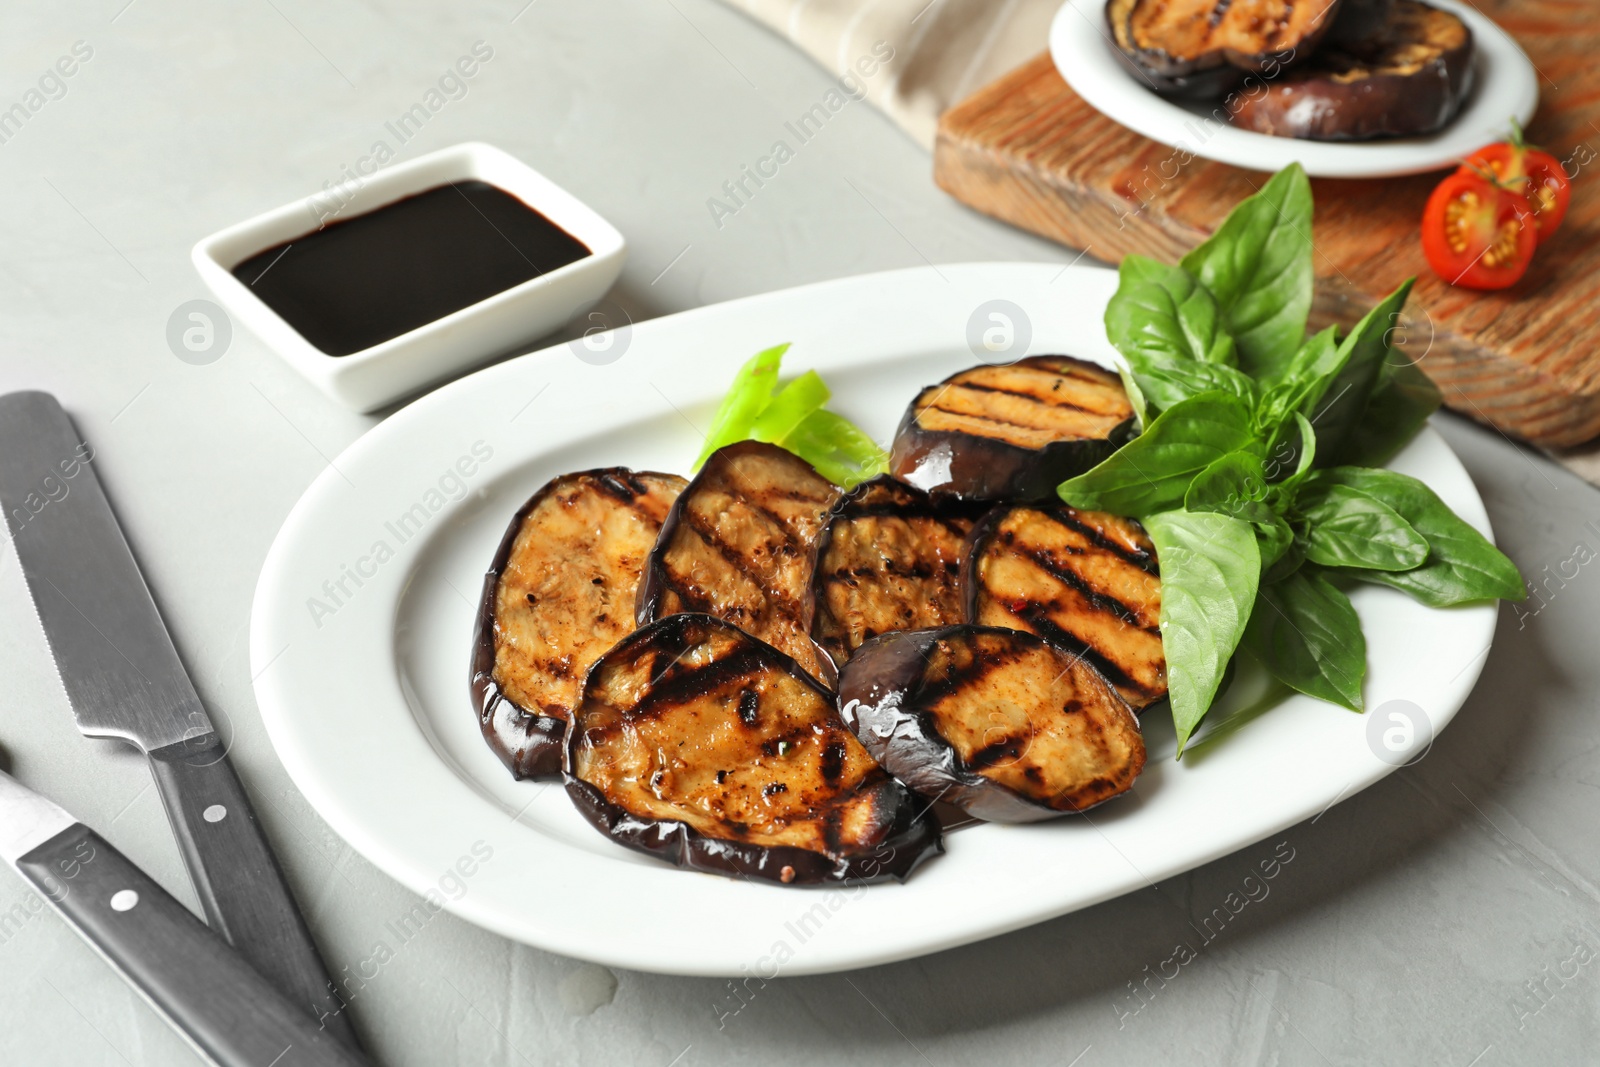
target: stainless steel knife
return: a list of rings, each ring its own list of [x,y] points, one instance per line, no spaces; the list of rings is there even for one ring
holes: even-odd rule
[[[0,858],[14,866],[62,916],[203,1053],[224,1067],[359,1067],[366,1061],[312,1021],[185,908],[104,839],[55,804],[0,771]]]
[[[91,737],[120,738],[145,752],[209,925],[287,997],[354,1049],[356,1036],[242,786],[175,649],[94,471],[93,453],[53,396],[40,391],[0,395],[0,506],[80,731]]]

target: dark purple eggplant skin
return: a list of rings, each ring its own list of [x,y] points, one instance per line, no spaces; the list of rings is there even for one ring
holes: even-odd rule
[[[885,773],[879,787],[887,792],[894,807],[894,818],[883,838],[871,851],[833,858],[807,849],[781,846],[768,847],[706,836],[683,822],[643,818],[611,802],[598,787],[571,774],[581,735],[570,729],[563,745],[565,786],[578,812],[600,832],[625,847],[690,870],[768,881],[792,887],[863,885],[893,880],[902,883],[924,862],[944,852],[940,825],[929,806],[898,781]],[[635,646],[696,625],[732,629],[759,648],[772,666],[782,669],[832,702],[837,698],[790,657],[713,616],[697,613],[669,615],[634,632],[603,658],[629,655]],[[591,670],[591,677],[599,670],[599,662]]]
[[[1470,29],[1462,25],[1465,39],[1459,46],[1441,52],[1413,71],[1376,73],[1346,81],[1347,72],[1367,65],[1372,56],[1373,31],[1366,37],[1328,46],[1308,64],[1282,78],[1234,95],[1227,104],[1231,123],[1241,128],[1272,136],[1335,142],[1363,141],[1427,135],[1443,128],[1455,118],[1471,91],[1474,79],[1474,44]],[[1408,0],[1398,0],[1390,10],[1411,5]]]
[[[488,745],[518,780],[561,774],[566,720],[531,712],[516,705],[502,692],[493,675],[495,657],[494,634],[494,612],[498,582],[524,520],[554,486],[554,480],[526,501],[510,521],[484,578],[474,630],[470,685],[481,731]]]
[[[895,775],[919,796],[939,799],[972,817],[994,822],[1019,823],[1050,819],[1059,814],[991,784],[965,769],[953,748],[930,726],[927,715],[901,708],[902,695],[918,685],[927,650],[942,630],[896,632],[880,636],[862,645],[841,672],[839,702],[844,720],[879,764],[896,768]]]
[[[1105,438],[1056,441],[1038,450],[990,438],[980,438],[960,432],[927,430],[917,423],[918,401],[946,387],[948,380],[921,389],[900,420],[892,446],[890,473],[900,480],[921,488],[936,500],[1029,502],[1056,500],[1058,484],[1099,464],[1136,434],[1136,419],[1132,414]],[[929,464],[948,463],[948,481],[929,485],[920,472]],[[1099,365],[1072,357],[1044,356],[1021,360],[1062,359],[1105,373]]]
[[[932,630],[898,632],[881,636],[862,645],[841,672],[838,701],[845,721],[876,760],[920,796],[937,799],[981,820],[1004,823],[1028,823],[1064,817],[1065,812],[1042,805],[968,769],[952,746],[938,732],[927,713],[917,708],[917,695],[931,646],[946,636],[985,633],[1005,634],[1023,643],[1050,647],[1042,639],[1024,632],[967,624]]]

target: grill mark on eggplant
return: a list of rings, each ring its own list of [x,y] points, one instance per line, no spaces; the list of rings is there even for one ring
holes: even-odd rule
[[[1099,367],[1067,356],[1035,356],[1004,366],[979,365],[959,372],[917,393],[902,418],[891,449],[891,474],[943,501],[1051,500],[1060,482],[1095,466],[1133,433],[1133,408],[1118,378]]]
[[[819,541],[812,583],[814,610],[812,636],[839,665],[864,641],[885,632],[944,625],[960,619],[962,607],[959,589],[959,556],[976,509],[954,502],[935,503],[923,492],[884,475],[857,486],[834,506]]]
[[[968,756],[963,762],[971,770],[979,773],[996,765],[1007,759],[1017,760],[1026,749],[1028,738],[1024,735],[1009,735]]]
[[[972,382],[962,382],[952,387],[977,392],[1007,395],[1051,409],[1067,409],[1094,415],[1104,415],[1104,413],[1064,400],[1045,400],[1030,393]]]
[[[1086,809],[1130,788],[1145,763],[1144,744],[1131,710],[1108,681],[1089,664],[1029,632],[965,625],[885,636],[865,645],[841,671],[840,700],[852,729],[884,767],[925,797],[952,804],[966,814],[993,821],[1026,822]]]
[[[645,495],[649,489],[631,472],[609,471],[597,478],[597,484],[610,494],[631,505],[635,498]]]
[[[1008,611],[1026,624],[1028,628],[1049,642],[1090,663],[1114,685],[1148,694],[1147,688],[1128,675],[1121,666],[1069,631],[1057,625],[1041,607],[1031,604],[1021,608],[1007,607]]]
[[[938,679],[926,681],[920,693],[922,701],[929,705],[936,705],[953,693],[976,684],[988,675],[1004,668],[1025,653],[1012,649],[1004,653],[975,661],[965,669],[950,671]]]
[[[1152,575],[1159,575],[1158,564],[1153,554],[1141,551],[1131,551],[1065,512],[1061,511],[1050,515],[1053,519],[1083,536],[1095,546]]]
[[[820,680],[831,683],[836,671],[829,657],[809,636],[813,594],[810,586],[816,539],[838,491],[803,460],[776,446],[747,440],[719,449],[674,505],[647,563],[635,610],[641,625],[681,611],[702,611],[733,623],[797,659]]]
[[[1041,549],[1018,547],[1019,553],[1053,578],[1077,592],[1087,600],[1093,608],[1113,614],[1129,625],[1148,633],[1159,635],[1159,627],[1144,626],[1135,610],[1110,594],[1098,589],[1071,569],[1063,566],[1047,551]],[[1054,599],[1046,603],[1041,603],[1040,607],[1065,607],[1059,600]]]
[[[567,789],[582,815],[617,842],[688,868],[796,884],[903,879],[918,863],[941,850],[938,827],[907,790],[883,771],[843,724],[832,695],[782,652],[707,614],[676,614],[651,624],[620,642],[591,669],[567,739]]]
[[[638,701],[634,715],[639,716],[658,714],[657,705],[675,705],[711,695],[751,670],[763,657],[759,650],[743,649],[734,655],[714,660],[698,667],[674,671],[680,651],[659,674],[653,674],[649,693]],[[737,715],[744,722],[744,693],[741,693]]]
[[[959,405],[978,406],[986,399],[996,401],[994,406],[1010,404],[1010,408],[994,420],[1043,432],[1060,432],[1086,424],[1119,420],[1121,416],[1114,398],[1107,397],[1109,410],[1072,402],[1058,392],[1048,392],[1042,395],[1027,391],[969,381],[947,382],[944,387],[923,405],[924,410],[940,411],[946,414],[981,417],[973,412],[961,410]],[[1072,394],[1087,402],[1090,398],[1082,395],[1092,390],[1079,389]],[[1033,416],[1033,421],[1017,421],[1023,416]]]
[[[923,413],[930,413],[946,416],[948,420],[929,420],[954,422],[959,425],[940,430],[936,428],[930,432],[962,433],[982,429],[982,433],[968,435],[982,437],[1023,450],[1038,451],[1053,444],[1077,440],[1096,440],[1090,432],[1077,432],[1067,435],[1055,429],[1033,427],[1009,421],[998,417],[957,411],[934,404],[922,409]],[[1038,445],[1029,445],[1026,440],[1039,440]]]
[[[682,518],[685,525],[708,547],[714,550],[735,571],[764,592],[777,612],[798,625],[801,613],[800,607],[786,591],[769,587],[748,564],[744,556],[718,536],[715,530],[706,524],[702,516],[686,510]],[[759,509],[761,514],[770,519],[783,535],[787,544],[796,547],[781,523],[765,509]],[[685,587],[681,582],[675,588],[681,595]]]
[[[1136,524],[1110,516],[1083,513],[1059,504],[1052,506],[1013,506],[994,509],[970,535],[962,576],[968,621],[1031,631],[1095,666],[1138,709],[1165,695],[1165,670],[1159,623],[1159,574],[1151,573],[1155,559],[1140,546],[1147,543]]]

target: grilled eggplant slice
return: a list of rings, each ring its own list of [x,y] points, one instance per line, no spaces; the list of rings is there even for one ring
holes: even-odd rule
[[[1472,88],[1474,45],[1470,29],[1454,14],[1414,0],[1393,0],[1381,20],[1367,13],[1347,31],[1341,26],[1341,43],[1325,46],[1313,60],[1252,94],[1240,94],[1230,105],[1231,121],[1237,126],[1269,135],[1328,141],[1346,141],[1429,134],[1453,120]]]
[[[1342,0],[1136,0],[1112,1],[1106,13],[1119,49],[1136,68],[1154,78],[1187,80],[1200,87],[1222,82],[1221,68],[1272,75],[1311,56],[1334,21]]]
[[[1091,363],[1068,356],[1035,356],[1007,365],[982,365],[968,369],[920,392],[903,417],[892,448],[891,474],[935,496],[971,500],[1042,500],[1054,497],[1057,484],[1098,464],[1134,434],[1133,407],[1117,374]]]
[[[732,623],[789,655],[823,684],[831,684],[836,674],[833,663],[809,636],[813,612],[811,581],[817,541],[839,490],[798,457],[774,445],[745,440],[717,450],[676,502],[652,551],[639,592],[637,618],[640,625],[680,612],[705,612]]]
[[[942,850],[940,832],[926,805],[880,768],[838,715],[834,697],[788,656],[712,615],[683,613],[669,616],[636,632],[603,656],[590,672],[568,736],[567,790],[581,813],[612,840],[684,867],[790,884],[904,879],[920,862]]]
[[[635,626],[633,612],[641,570],[671,506],[687,482],[675,475],[611,468],[568,474],[546,484],[518,511],[507,530],[484,582],[474,641],[471,688],[485,740],[517,778],[560,773],[565,724],[580,698],[583,676],[589,665]]]
[[[1084,660],[1027,633],[1001,628],[966,625],[883,636],[863,646],[841,671],[840,698],[844,719],[882,766],[923,796],[941,799],[980,819],[999,822],[1030,822],[1088,809],[1129,789],[1145,763],[1145,748],[1135,715],[1110,683]]]
[[[974,507],[951,501],[937,502],[922,491],[885,475],[859,485],[835,505],[820,541],[814,581],[815,611],[812,634],[839,666],[865,641],[887,632],[935,628],[963,621],[964,604],[959,592],[960,553],[977,516]]]
[[[1135,709],[1142,709],[1167,694],[1167,675],[1159,626],[1161,591],[1154,547],[1137,522],[1101,513],[1079,511],[1061,503],[1053,506],[996,508],[973,530],[962,580],[969,622],[1028,631],[1093,664]]]
[[[1187,67],[1176,67],[1158,53],[1147,61],[1141,60],[1141,50],[1134,46],[1130,32],[1129,17],[1139,0],[1109,0],[1105,9],[1107,27],[1118,56],[1140,81],[1148,84],[1161,94],[1192,99],[1220,99],[1245,79],[1247,72],[1226,62],[1220,54],[1214,54],[1203,64],[1198,62]]]

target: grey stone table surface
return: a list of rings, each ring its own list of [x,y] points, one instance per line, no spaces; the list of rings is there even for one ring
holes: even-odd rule
[[[1072,255],[971,214],[932,187],[928,157],[864,104],[848,104],[731,213],[707,206],[831,88],[829,78],[778,39],[709,0],[501,0],[461,3],[139,0],[31,1],[0,9],[0,389],[52,389],[79,422],[204,700],[233,735],[233,755],[334,971],[361,968],[382,941],[393,953],[351,1004],[367,1044],[383,1064],[1054,1064],[1185,1062],[1258,1064],[1581,1063],[1600,1057],[1600,728],[1597,724],[1600,494],[1553,464],[1473,425],[1437,419],[1479,483],[1502,542],[1542,592],[1531,608],[1506,608],[1478,690],[1424,760],[1277,838],[1110,903],[981,944],[856,973],[775,981],[738,995],[727,982],[615,972],[510,942],[442,913],[398,943],[390,927],[418,901],[341,842],[293,787],[264,735],[252,694],[246,631],[256,573],[284,515],[325,464],[374,422],[330,404],[240,328],[220,360],[200,367],[176,359],[165,338],[170,314],[204,293],[187,256],[199,236],[322,187],[383,140],[402,158],[463,140],[486,139],[538,167],[618,224],[633,250],[615,298],[639,319],[798,283],[928,262],[1003,259],[1067,262]],[[76,735],[12,552],[0,553],[0,745],[14,774],[69,806],[193,907],[194,898],[141,758]],[[0,1062],[10,1065],[186,1065],[196,1055],[15,877],[0,872]],[[1274,855],[1283,862],[1213,939],[1199,940],[1194,928]],[[468,82],[440,84],[447,68],[481,40],[493,54]],[[438,104],[403,146],[385,125],[420,101]],[[529,907],[559,907],[531,885]]]

